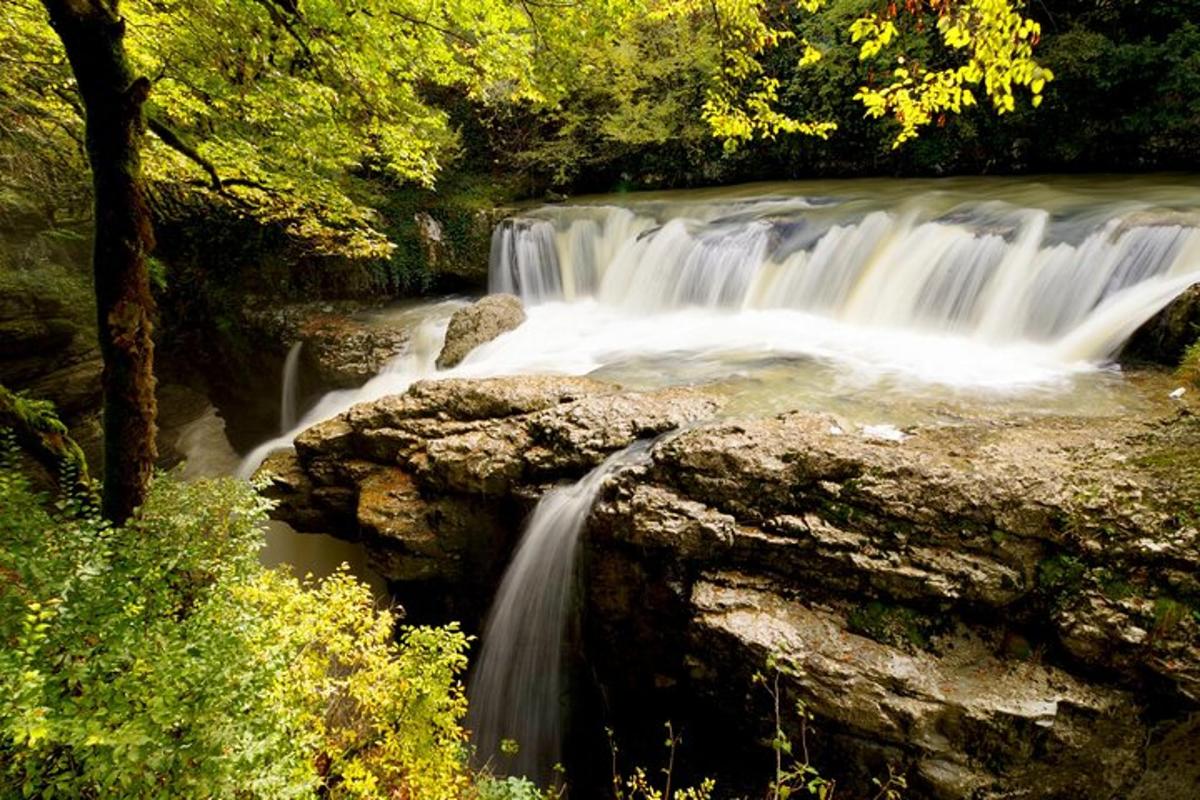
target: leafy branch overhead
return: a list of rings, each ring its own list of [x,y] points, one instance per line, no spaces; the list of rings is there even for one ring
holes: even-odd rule
[[[579,0],[554,3],[511,0],[125,0],[120,4],[133,71],[150,79],[146,172],[151,187],[186,186],[269,224],[280,225],[316,253],[385,258],[392,249],[368,193],[359,186],[362,176],[429,187],[463,149],[454,109],[464,103],[478,119],[520,108],[554,132],[525,147],[535,161],[539,147],[552,162],[557,141],[576,135],[596,136],[620,146],[715,136],[730,151],[751,141],[795,133],[827,138],[839,127],[815,104],[787,97],[777,69],[778,53],[795,51],[795,69],[815,70],[838,54],[837,41],[810,41],[799,33],[806,18],[845,16],[847,5],[839,0]],[[1011,0],[909,0],[901,2],[853,2],[853,18],[840,28],[840,40],[856,42],[872,76],[855,94],[869,116],[894,119],[897,145],[986,95],[1000,114],[1015,109],[1017,89],[1028,89],[1035,106],[1051,73],[1032,58],[1041,31]],[[79,155],[82,123],[70,73],[38,0],[9,0],[0,29],[0,100],[7,126],[49,151]]]

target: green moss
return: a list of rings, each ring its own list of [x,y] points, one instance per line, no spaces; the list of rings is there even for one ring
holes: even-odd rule
[[[1156,637],[1169,634],[1181,624],[1190,617],[1200,623],[1200,608],[1193,607],[1187,603],[1173,598],[1164,596],[1156,599],[1154,606],[1154,623],[1153,632]]]
[[[1185,351],[1176,370],[1176,374],[1182,379],[1194,386],[1200,386],[1200,339],[1196,339]]]
[[[871,601],[852,610],[846,619],[850,630],[879,642],[904,649],[925,649],[928,645],[928,637],[933,627],[933,622],[912,609],[902,606],[888,604],[878,601]]]
[[[1104,595],[1111,600],[1118,601],[1135,595],[1135,587],[1120,576],[1107,569],[1096,570],[1095,576]]]
[[[1086,571],[1085,565],[1076,557],[1065,554],[1059,554],[1040,561],[1038,568],[1038,585],[1041,590],[1049,595],[1058,596],[1079,591],[1082,586]]]
[[[515,185],[489,176],[456,173],[443,175],[436,191],[412,187],[401,187],[380,198],[377,205],[386,221],[385,232],[396,247],[389,258],[377,264],[378,280],[398,294],[423,294],[438,290],[461,289],[481,290],[485,287],[491,239],[491,210],[512,204],[517,194]],[[442,237],[442,263],[429,264],[417,219],[417,214],[427,214],[439,224]]]

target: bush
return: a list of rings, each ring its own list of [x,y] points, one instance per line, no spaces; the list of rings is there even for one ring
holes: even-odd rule
[[[156,480],[145,507],[123,528],[100,521],[86,498],[48,503],[14,467],[12,439],[2,439],[0,454],[0,796],[55,798],[456,798],[475,794],[460,720],[466,704],[458,678],[465,665],[466,638],[456,628],[402,628],[397,639],[393,614],[375,610],[369,590],[344,571],[319,582],[265,569],[256,560],[267,503],[249,487],[226,479],[186,485],[168,477]]]

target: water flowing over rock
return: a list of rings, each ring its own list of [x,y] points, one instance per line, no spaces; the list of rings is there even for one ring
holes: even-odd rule
[[[388,362],[404,351],[409,341],[409,330],[372,321],[363,314],[370,308],[360,303],[341,301],[292,304],[283,306],[267,303],[249,303],[243,313],[248,326],[254,332],[254,336],[286,354],[298,344],[304,344],[301,363],[324,389],[356,387],[378,374]]]
[[[978,200],[948,190],[884,204],[850,190],[835,197],[777,196],[685,202],[647,201],[625,205],[583,204],[540,208],[498,226],[493,236],[491,291],[517,294],[528,303],[593,299],[602,305],[655,314],[688,307],[752,311],[788,310],[820,315],[853,325],[934,331],[995,344],[1022,341],[1047,342],[1070,358],[1100,359],[1114,354],[1134,330],[1200,277],[1200,231],[1195,214],[1157,214],[1115,203],[1106,215],[1095,208],[1080,214],[1071,197],[1054,197],[1038,206],[1023,206],[1021,197]]]
[[[645,725],[652,710],[686,720],[690,701],[673,709],[664,697],[713,697],[708,724],[751,730],[767,711],[750,694],[751,678],[770,653],[797,667],[784,690],[807,703],[820,736],[814,748],[852,784],[890,762],[906,770],[916,797],[1027,797],[1173,798],[1195,773],[1156,773],[1146,742],[1173,736],[1177,746],[1200,744],[1185,718],[1200,700],[1200,620],[1193,604],[1200,595],[1200,529],[1178,510],[1200,504],[1200,422],[1187,411],[1153,420],[1028,418],[911,429],[901,443],[849,433],[823,414],[795,413],[760,419],[711,419],[718,405],[700,390],[629,392],[591,379],[543,377],[419,382],[407,393],[358,407],[301,435],[295,450],[268,461],[281,516],[302,529],[359,532],[403,595],[431,582],[452,588],[459,614],[475,593],[477,619],[531,505],[551,482],[580,478],[630,442],[687,424],[687,429],[655,447],[647,463],[618,472],[605,483],[587,520],[584,643],[589,663],[606,687],[614,720]]]
[[[303,342],[295,342],[289,351],[284,363],[281,392],[280,413],[280,432],[284,433],[291,429],[297,424],[299,416],[298,399],[299,365]]]
[[[619,469],[646,459],[650,444],[644,440],[615,453],[579,481],[551,489],[540,499],[501,583],[482,636],[482,648],[474,668],[469,692],[471,709],[468,721],[481,763],[501,763],[509,774],[522,775],[546,784],[555,782],[554,765],[561,763],[565,641],[570,614],[580,534],[603,481]],[[512,759],[504,759],[503,742],[517,742],[520,748]]]
[[[457,366],[474,349],[517,327],[525,321],[526,316],[520,299],[512,295],[498,294],[487,296],[469,306],[456,311],[451,318],[446,334],[445,344],[435,363],[440,370]]]

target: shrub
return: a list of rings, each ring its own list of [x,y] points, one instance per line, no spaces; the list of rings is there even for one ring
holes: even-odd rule
[[[51,798],[453,798],[474,793],[460,720],[466,705],[458,678],[465,664],[466,638],[456,628],[402,628],[397,639],[393,614],[375,609],[369,590],[343,571],[323,581],[303,580],[258,565],[266,503],[250,487],[227,480],[185,484],[164,476],[156,480],[145,507],[124,527],[111,527],[97,516],[86,498],[48,503],[14,467],[10,439],[0,444],[0,795]]]

